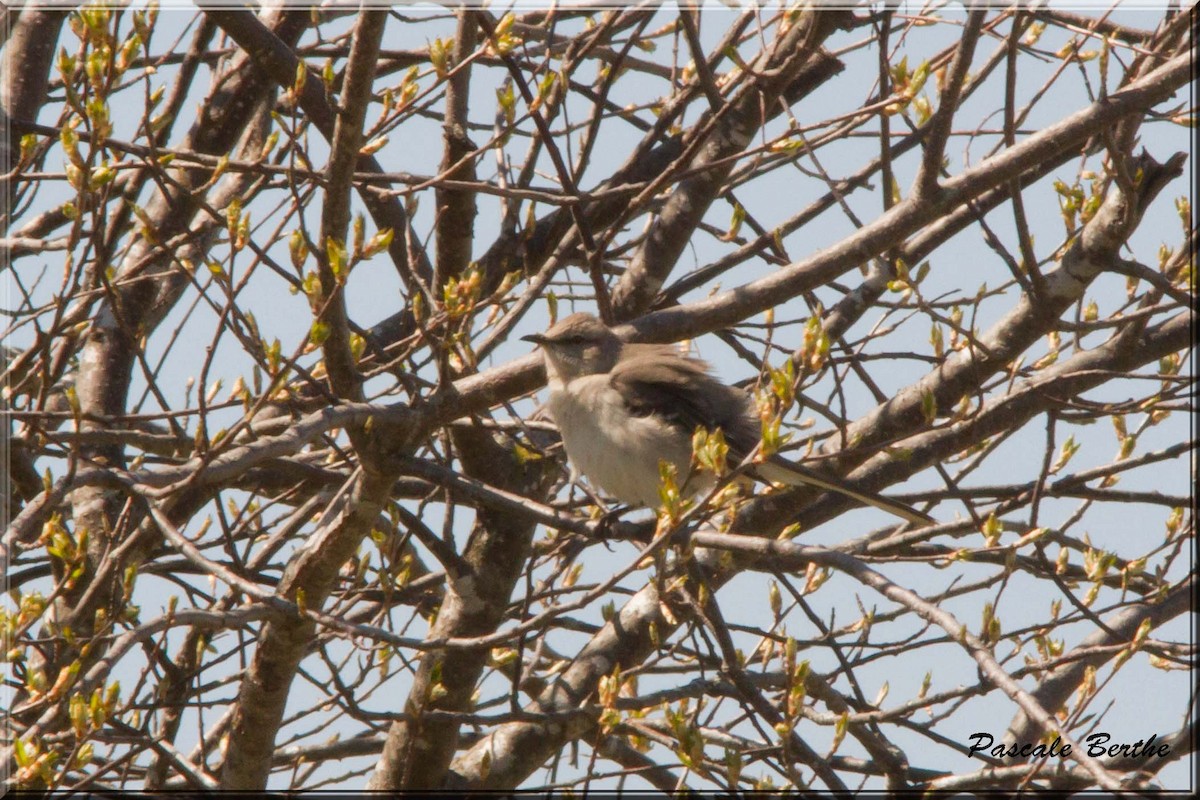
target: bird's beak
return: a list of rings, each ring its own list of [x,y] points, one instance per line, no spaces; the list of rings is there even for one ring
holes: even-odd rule
[[[529,334],[531,335],[522,336],[521,340],[533,343],[539,345],[541,345],[548,341],[544,335],[540,334]]]

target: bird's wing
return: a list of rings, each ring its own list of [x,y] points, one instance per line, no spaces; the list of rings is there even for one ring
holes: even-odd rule
[[[729,461],[732,466],[743,460],[758,443],[761,433],[757,419],[750,414],[749,396],[709,376],[705,362],[658,350],[624,356],[610,373],[610,384],[620,393],[631,413],[640,416],[654,416],[664,420],[689,437],[698,426],[710,430],[721,428],[729,446]],[[869,490],[852,487],[832,475],[823,475],[807,467],[774,455],[766,462],[754,469],[764,479],[792,485],[808,485],[842,494],[860,503],[878,508],[913,522],[922,523],[931,522],[931,517],[907,505]]]
[[[748,412],[748,397],[743,393],[722,383],[708,374],[706,362],[661,351],[623,357],[610,373],[610,383],[623,397],[631,413],[641,416],[655,416],[665,420],[690,437],[698,426],[710,430],[721,428],[730,444],[732,454],[743,457],[757,444],[758,434],[757,427]]]

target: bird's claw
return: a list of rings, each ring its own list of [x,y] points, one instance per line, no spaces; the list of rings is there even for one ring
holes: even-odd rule
[[[595,538],[603,543],[611,553],[613,549],[608,540],[614,536],[614,527],[622,515],[628,510],[628,506],[621,505],[610,509],[604,512],[598,520],[594,529]]]

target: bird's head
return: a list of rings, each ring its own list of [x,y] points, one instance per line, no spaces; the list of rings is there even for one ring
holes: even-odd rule
[[[563,318],[544,333],[525,336],[523,340],[538,344],[543,349],[550,377],[557,377],[564,382],[585,375],[609,373],[620,357],[622,342],[605,324],[591,314],[580,312]]]

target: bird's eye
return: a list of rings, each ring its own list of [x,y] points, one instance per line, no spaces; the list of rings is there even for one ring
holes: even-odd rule
[[[588,340],[584,336],[578,335],[571,335],[558,340],[560,344],[576,345],[583,344]]]

